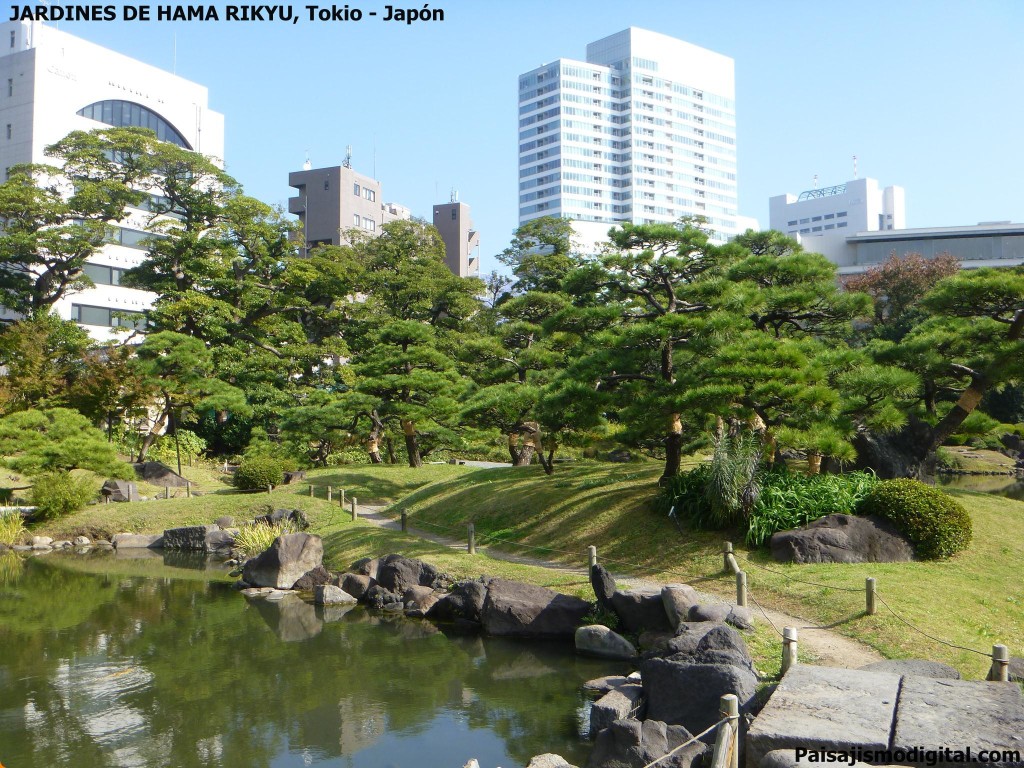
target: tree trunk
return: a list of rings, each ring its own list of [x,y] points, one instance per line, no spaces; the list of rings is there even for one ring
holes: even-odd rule
[[[379,449],[379,440],[372,436],[366,441],[366,449],[372,464],[382,464],[382,461]]]
[[[387,451],[389,465],[393,465],[397,464],[397,459],[394,448],[394,444],[391,436],[389,434],[385,439],[385,443]]]
[[[523,438],[522,432],[513,432],[508,435],[508,448],[513,466],[516,467],[529,466],[532,462],[535,451],[535,445],[530,435]]]
[[[682,427],[679,413],[671,414],[671,426],[666,438],[666,458],[664,471],[658,485],[667,485],[679,472],[681,461],[682,435]]]
[[[414,424],[411,420],[402,420],[401,424],[405,438],[409,465],[410,467],[417,468],[422,466],[422,459],[420,453],[417,436]]]
[[[820,453],[809,452],[807,455],[808,474],[813,475],[819,474],[821,469],[822,457]]]

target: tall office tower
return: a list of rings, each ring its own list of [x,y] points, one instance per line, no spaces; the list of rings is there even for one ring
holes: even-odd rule
[[[657,32],[631,28],[587,45],[585,62],[562,58],[519,76],[519,224],[545,215],[570,218],[585,248],[603,240],[609,228],[622,222],[642,223],[675,222],[684,216],[704,216],[718,243],[737,233],[736,133],[733,59]]]
[[[52,163],[43,150],[74,130],[90,130],[113,126],[138,126],[152,129],[160,139],[217,159],[224,157],[224,117],[208,108],[208,88],[38,22],[9,22],[0,24],[0,172],[5,178],[9,167],[23,163]],[[97,286],[63,298],[53,309],[61,317],[77,321],[98,339],[110,338],[112,328],[124,321],[113,314],[119,312],[140,312],[151,305],[153,295],[118,285],[123,271],[140,263],[146,254],[141,243],[149,213],[136,209],[111,232],[113,242],[92,258],[84,270]],[[0,316],[10,319],[11,313],[4,311]]]

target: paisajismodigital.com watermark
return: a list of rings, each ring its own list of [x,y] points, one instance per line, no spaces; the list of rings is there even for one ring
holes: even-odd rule
[[[885,749],[860,748],[840,749],[833,750],[797,748],[793,752],[797,763],[822,764],[840,764],[852,766],[860,763],[877,765],[904,764],[931,767],[952,764],[986,764],[1000,766],[1023,766],[1021,751],[1002,749],[975,749],[968,746],[962,749],[917,747]]]

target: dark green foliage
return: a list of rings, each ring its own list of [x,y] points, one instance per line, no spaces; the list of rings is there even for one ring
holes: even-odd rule
[[[972,539],[972,525],[970,517],[964,507],[946,493],[915,480],[907,479],[895,479],[878,483],[860,504],[860,514],[874,514],[887,518],[914,543],[917,555],[924,559],[946,558],[966,548]]]
[[[278,486],[283,482],[285,469],[282,461],[270,456],[258,456],[245,458],[236,471],[234,478],[234,483],[237,488],[245,490],[266,489],[267,485]]]
[[[757,435],[746,432],[735,434],[722,434],[715,439],[715,448],[705,491],[714,526],[722,528],[743,522],[750,514],[758,498],[759,482],[759,469],[763,447]]]
[[[855,514],[859,504],[879,482],[874,474],[869,472],[854,472],[843,474],[826,474],[808,475],[790,472],[783,466],[761,476],[760,495],[748,522],[746,541],[754,545],[763,545],[776,532],[800,527],[829,514]]]
[[[708,487],[713,475],[711,465],[704,465],[676,476],[665,490],[660,503],[663,509],[674,508],[677,518],[695,528],[715,530],[726,526],[731,522],[745,523],[747,543],[758,545],[765,543],[775,532],[796,528],[833,513],[855,514],[859,503],[878,482],[873,473],[857,472],[836,475],[832,474],[810,475],[789,472],[784,466],[757,474],[756,482],[761,486],[758,497],[747,520],[724,521],[714,513],[708,498]]]
[[[34,477],[30,500],[36,508],[35,519],[54,519],[82,509],[91,500],[95,498],[98,490],[97,483],[87,478],[77,478],[67,473],[51,472]]]

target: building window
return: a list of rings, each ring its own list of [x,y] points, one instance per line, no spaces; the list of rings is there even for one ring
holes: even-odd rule
[[[826,218],[826,220],[835,218],[835,215],[831,213],[823,215],[825,220]]]
[[[13,79],[8,77],[7,83],[7,87],[8,97],[13,97]]]
[[[840,222],[836,224],[836,228],[842,228],[847,227],[847,222],[843,221],[845,222]]]
[[[324,182],[324,191],[329,191],[329,179],[325,179]]]
[[[12,30],[10,33],[10,48],[15,48],[16,42],[16,31]]]
[[[372,232],[375,231],[375,220],[368,218],[363,218],[363,227],[367,230]]]
[[[787,221],[787,226],[792,227],[792,226],[796,226],[799,222],[797,220]]]
[[[804,224],[809,223],[809,219],[807,218],[803,218],[799,220],[800,225],[801,224]]]
[[[121,278],[124,272],[123,269],[103,265],[89,264],[85,264],[82,271],[97,285],[111,285],[115,286],[120,285]]]
[[[847,212],[845,211],[841,211],[843,212],[838,212],[836,215],[837,218],[843,218],[847,216]]]
[[[821,221],[823,217],[819,216],[815,216],[810,219],[814,222]]]
[[[9,141],[12,137],[12,124],[8,123],[7,125],[6,123],[6,137]]]
[[[361,192],[360,184],[356,183],[353,186],[353,191],[354,195],[359,196]]]
[[[357,227],[361,226],[361,218],[359,214],[354,214],[353,219],[354,217],[354,226]]]
[[[451,211],[451,218],[453,221],[457,219],[457,209],[453,208]]]
[[[376,196],[374,190],[364,187],[363,190],[363,197],[367,200],[372,202],[375,201]]]
[[[168,142],[189,150],[193,149],[185,138],[171,123],[155,112],[137,103],[119,100],[106,100],[91,104],[78,111],[78,115],[115,127],[140,127],[153,130],[159,140]]]
[[[129,327],[142,330],[145,326],[144,314],[140,312],[130,312],[122,310],[113,310],[109,308],[84,305],[72,304],[71,313],[71,320],[82,324],[105,327]]]

